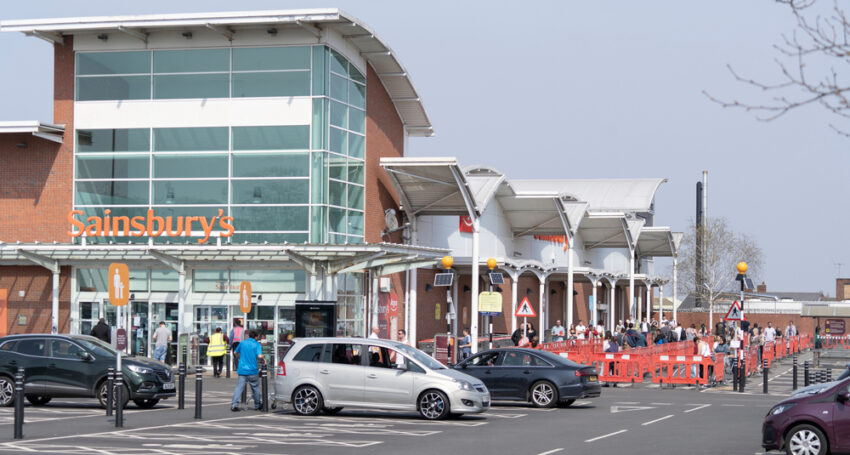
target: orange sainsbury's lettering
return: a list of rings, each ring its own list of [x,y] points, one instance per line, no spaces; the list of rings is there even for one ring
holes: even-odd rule
[[[85,212],[81,210],[73,210],[68,213],[67,220],[71,227],[67,234],[72,237],[78,237],[84,235],[92,237],[105,236],[124,236],[141,237],[146,235],[150,237],[157,237],[161,235],[172,237],[192,236],[192,222],[198,222],[202,226],[204,237],[198,239],[198,243],[203,244],[207,242],[212,234],[217,221],[220,229],[219,237],[229,237],[234,234],[233,217],[223,215],[224,211],[220,208],[217,215],[209,218],[202,216],[170,216],[164,217],[155,215],[154,210],[147,210],[147,216],[120,216],[110,217],[111,210],[105,209],[103,217],[95,216],[88,216],[83,223],[81,219]]]

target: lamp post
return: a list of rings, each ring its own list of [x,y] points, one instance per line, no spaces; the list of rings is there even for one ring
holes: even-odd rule
[[[744,315],[744,292],[746,287],[746,283],[751,280],[745,275],[748,269],[748,263],[741,261],[736,266],[738,273],[736,277],[736,281],[740,281],[741,285],[740,292],[741,314],[743,321]]]
[[[450,363],[456,363],[456,343],[451,343],[453,330],[452,329],[452,323],[455,309],[452,297],[452,286],[448,286],[446,289],[446,298],[447,306],[446,310],[447,330],[447,340],[451,340],[449,342],[450,347],[449,360]],[[441,263],[447,273],[452,273],[453,257],[447,255],[442,258]],[[452,280],[452,285],[455,285],[453,278]]]
[[[492,313],[488,311],[487,321],[488,319],[488,325],[489,345],[488,349],[493,349],[493,332]],[[490,273],[493,273],[493,270],[497,267],[498,263],[495,258],[489,258],[486,263],[489,269]],[[489,281],[489,292],[493,292],[493,288],[492,277],[487,281]]]

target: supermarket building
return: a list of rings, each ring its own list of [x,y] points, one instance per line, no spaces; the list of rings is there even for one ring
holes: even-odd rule
[[[129,329],[131,352],[150,353],[154,325],[164,320],[175,332],[209,334],[218,326],[227,331],[238,317],[238,283],[251,281],[255,302],[245,321],[273,343],[287,341],[300,323],[340,335],[367,336],[370,325],[379,325],[384,337],[405,326],[416,341],[446,330],[446,312],[455,329],[470,325],[477,334],[477,290],[487,282],[472,279],[489,256],[497,259],[512,297],[504,299],[502,315],[494,318],[494,330],[505,332],[516,326],[510,309],[526,294],[540,314],[540,327],[550,326],[555,319],[604,321],[646,311],[652,288],[664,285],[653,271],[653,257],[675,255],[679,238],[667,228],[653,227],[654,195],[663,179],[592,181],[509,181],[494,168],[461,168],[454,159],[404,158],[408,138],[433,136],[432,126],[410,77],[392,50],[363,23],[338,9],[325,9],[3,21],[0,30],[21,33],[49,42],[54,48],[54,120],[0,122],[0,334],[30,332],[87,333],[100,316],[115,324],[115,309],[107,302],[106,267],[114,261],[129,265],[131,301],[123,325]],[[431,285],[440,257],[453,254],[458,272],[452,304]],[[323,302],[331,313],[297,313],[297,308]]]

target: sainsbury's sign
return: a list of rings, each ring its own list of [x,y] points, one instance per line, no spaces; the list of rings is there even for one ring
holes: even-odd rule
[[[89,237],[108,236],[142,237],[142,236],[155,237],[163,236],[176,237],[192,236],[193,224],[197,227],[196,231],[203,230],[204,237],[197,240],[200,245],[207,242],[216,225],[221,229],[219,237],[230,237],[234,234],[233,217],[223,215],[223,210],[219,209],[217,215],[210,218],[202,216],[168,216],[164,217],[155,215],[154,210],[148,210],[146,216],[111,216],[111,209],[105,209],[103,217],[91,216],[82,221],[83,211],[79,210],[72,210],[66,218],[73,228],[67,233],[72,237],[78,237],[84,234]]]

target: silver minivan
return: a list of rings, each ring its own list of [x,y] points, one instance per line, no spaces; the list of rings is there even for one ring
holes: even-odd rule
[[[417,411],[427,419],[441,419],[466,413],[478,413],[486,411],[490,405],[490,394],[483,382],[461,372],[447,368],[428,355],[407,345],[389,340],[354,338],[299,338],[278,363],[274,387],[276,400],[291,404],[296,413],[301,415],[334,414],[349,406],[368,408]]]

